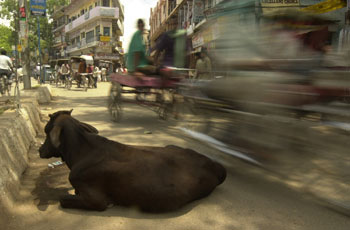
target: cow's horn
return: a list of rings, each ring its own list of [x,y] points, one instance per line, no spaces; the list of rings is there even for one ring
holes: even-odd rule
[[[72,108],[69,113],[71,116],[71,114],[73,110]]]

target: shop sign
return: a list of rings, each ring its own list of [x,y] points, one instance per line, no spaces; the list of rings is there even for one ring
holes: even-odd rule
[[[30,0],[30,10],[32,15],[45,16],[46,14],[46,0]]]
[[[111,38],[109,37],[111,36],[100,36],[100,41],[103,42],[109,42]]]
[[[295,6],[299,6],[300,4],[299,0],[261,0],[261,5],[263,6],[272,7],[276,7]]]
[[[343,8],[347,6],[347,4],[345,1],[341,0],[327,0],[317,4],[311,5],[307,7],[302,9],[302,11],[319,14],[325,13]]]
[[[194,35],[192,39],[192,44],[193,48],[196,48],[201,46],[204,45],[204,39],[201,33],[197,33],[199,34]]]
[[[112,47],[110,46],[100,46],[98,47],[97,48],[97,52],[110,53],[112,52]]]
[[[95,59],[99,59],[112,60],[119,60],[119,55],[114,54],[98,53],[95,55]]]

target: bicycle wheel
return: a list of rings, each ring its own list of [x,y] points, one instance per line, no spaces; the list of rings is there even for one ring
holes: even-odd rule
[[[6,84],[7,82],[7,88],[6,86],[8,96],[10,97],[11,95],[11,83],[7,81]]]
[[[5,94],[5,76],[0,76],[0,92],[2,96]]]

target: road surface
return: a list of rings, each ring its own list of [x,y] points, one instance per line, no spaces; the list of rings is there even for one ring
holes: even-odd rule
[[[279,229],[325,229],[348,230],[350,225],[350,218],[331,210],[316,203],[310,198],[295,191],[278,182],[273,174],[245,163],[216,151],[183,135],[177,128],[176,120],[165,121],[159,120],[155,113],[144,108],[133,105],[125,105],[121,123],[113,123],[110,119],[106,107],[107,94],[109,83],[100,83],[97,89],[93,89],[84,92],[74,86],[70,92],[62,88],[53,88],[54,100],[51,104],[42,106],[42,111],[45,116],[58,110],[67,109],[74,109],[72,116],[82,121],[87,122],[99,129],[101,135],[126,144],[164,146],[170,144],[192,148],[223,163],[229,172],[226,181],[215,190],[209,197],[192,203],[178,211],[165,214],[150,214],[142,213],[134,208],[112,207],[103,212],[97,212],[63,209],[59,206],[58,197],[73,191],[67,179],[69,172],[65,165],[50,169],[47,165],[59,159],[39,159],[38,154],[38,149],[44,138],[40,138],[30,153],[30,165],[23,177],[20,197],[16,205],[6,223],[1,225],[1,229],[32,230],[98,230],[139,230],[143,229],[162,230],[188,230],[211,229],[229,230],[236,229],[264,229],[268,230]]]

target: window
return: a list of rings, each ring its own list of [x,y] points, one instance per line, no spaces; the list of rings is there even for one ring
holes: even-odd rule
[[[80,13],[80,15],[84,15],[85,12],[83,8]]]
[[[89,43],[94,41],[94,30],[92,30],[86,33],[86,42]]]
[[[106,7],[110,7],[110,0],[102,0],[102,6]]]
[[[92,5],[89,7],[89,11],[92,10],[93,6]]]
[[[99,36],[100,34],[100,26],[96,26],[95,31],[96,36]]]
[[[85,32],[81,33],[81,39],[84,39],[85,37]]]
[[[98,2],[95,2],[95,7],[99,6],[98,5]]]
[[[104,27],[103,30],[103,36],[110,36],[110,27]]]

